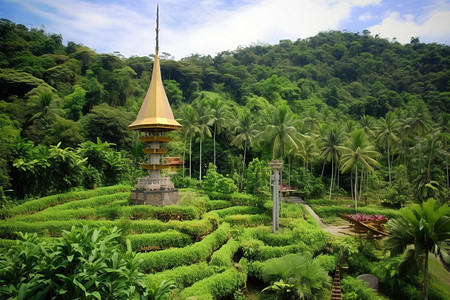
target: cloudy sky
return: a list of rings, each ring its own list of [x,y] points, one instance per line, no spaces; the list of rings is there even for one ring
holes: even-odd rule
[[[160,51],[167,52],[180,59],[194,53],[214,55],[219,52],[257,43],[275,44],[284,39],[296,40],[311,37],[322,31],[337,30],[361,33],[365,29],[384,38],[391,40],[395,37],[400,43],[408,43],[412,37],[419,37],[421,42],[434,42],[450,45],[450,0],[244,0],[83,0],[0,0],[0,17],[29,27],[42,28],[47,32],[62,34],[65,43],[71,41],[83,44],[101,53],[110,53],[117,51],[128,57],[134,55],[145,56],[154,52],[156,3],[160,3]]]

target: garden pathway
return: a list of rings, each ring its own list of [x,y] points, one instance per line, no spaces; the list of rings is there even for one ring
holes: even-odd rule
[[[287,200],[287,202],[302,204],[310,214],[322,228],[328,231],[333,235],[337,236],[342,235],[346,232],[350,230],[348,225],[341,225],[337,226],[324,224],[322,220],[306,202],[298,196],[289,196]]]

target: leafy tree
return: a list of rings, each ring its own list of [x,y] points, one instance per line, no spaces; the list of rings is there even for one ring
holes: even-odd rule
[[[198,133],[200,142],[200,151],[199,176],[200,186],[202,182],[202,143],[206,136],[211,137],[211,131],[209,127],[212,123],[212,113],[205,100],[198,99],[192,104],[197,113],[197,119],[195,123],[196,129]]]
[[[221,133],[223,129],[225,129],[230,122],[229,111],[224,101],[219,98],[214,98],[208,103],[212,111],[212,117],[211,121],[213,128],[214,153],[214,157],[213,164],[216,165],[216,135]]]
[[[184,141],[184,150],[186,147],[186,141],[189,136],[189,177],[192,177],[192,140],[198,131],[198,129],[195,123],[197,119],[197,114],[194,108],[189,104],[184,104],[177,110],[178,114],[178,118],[179,122],[183,125],[181,133],[182,133]],[[185,150],[183,152],[183,161],[185,161]],[[184,176],[184,163],[183,165],[183,178]]]
[[[431,198],[421,205],[415,204],[401,210],[401,217],[397,219],[392,219],[388,221],[387,227],[391,234],[386,241],[386,248],[390,250],[392,256],[398,255],[403,253],[403,258],[402,265],[409,264],[414,261],[422,267],[423,279],[423,296],[425,300],[428,299],[428,259],[429,253],[440,255],[448,263],[450,262],[448,250],[446,248],[446,244],[450,239],[450,207],[446,204],[439,206],[435,200]]]
[[[84,131],[86,139],[92,141],[96,141],[98,136],[102,140],[116,144],[119,149],[128,149],[132,144],[131,134],[127,127],[132,121],[133,117],[122,108],[114,107],[110,107],[108,104],[104,103],[93,108],[81,121]]]
[[[388,175],[389,173],[389,184],[393,183],[392,182],[391,175],[391,170],[393,159],[390,158],[391,154],[392,147],[394,147],[396,143],[398,143],[400,139],[398,135],[399,134],[401,123],[397,120],[397,116],[392,112],[386,113],[386,118],[380,118],[377,125],[376,129],[377,133],[377,142],[383,145],[386,145],[387,149]]]
[[[237,122],[235,126],[235,136],[230,145],[236,146],[244,150],[242,166],[243,166],[242,170],[241,179],[244,173],[245,167],[245,162],[247,151],[247,147],[252,146],[254,140],[258,133],[257,128],[257,124],[253,120],[252,115],[249,111],[245,110],[243,113],[239,113]]]
[[[333,184],[334,180],[334,171],[337,172],[338,168],[339,158],[339,154],[338,147],[342,146],[344,139],[345,135],[341,127],[332,126],[326,131],[325,135],[321,139],[321,154],[327,161],[331,161],[331,176],[329,192],[329,199],[331,200]]]
[[[55,116],[55,118],[43,142],[48,145],[54,145],[60,143],[64,147],[75,147],[79,144],[84,141],[82,134],[82,129],[79,123],[72,120],[68,120],[64,118],[59,116]]]
[[[360,200],[360,194],[358,195],[358,167],[361,166],[361,174],[364,169],[372,173],[374,166],[379,165],[375,158],[380,154],[375,151],[373,146],[368,144],[367,138],[362,130],[355,130],[350,136],[347,146],[338,146],[337,148],[341,155],[340,163],[341,167],[341,171],[344,172],[354,167],[355,169],[354,191],[355,207],[356,212],[357,210],[357,201]],[[362,186],[362,181],[360,179],[361,183]]]
[[[268,142],[272,149],[272,157],[275,158],[281,159],[285,157],[289,151],[289,149],[298,149],[302,135],[298,132],[296,127],[299,121],[287,106],[281,106],[271,110],[266,113],[262,122],[263,130],[258,134],[257,139]]]
[[[66,112],[66,116],[70,119],[76,121],[78,121],[82,116],[82,109],[86,102],[86,92],[81,86],[75,85],[73,93],[65,97],[64,98],[64,107]]]
[[[270,194],[269,187],[269,182],[270,174],[268,168],[268,164],[266,161],[262,161],[255,157],[248,165],[248,169],[245,175],[244,186],[246,192],[250,194],[259,196],[264,197]]]

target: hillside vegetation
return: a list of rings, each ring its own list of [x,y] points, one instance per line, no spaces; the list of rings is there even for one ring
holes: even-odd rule
[[[418,37],[405,45],[372,36],[366,31],[362,34],[331,31],[306,39],[280,41],[277,45],[256,44],[211,56],[192,55],[175,62],[168,53],[162,55],[161,68],[166,90],[176,117],[184,126],[182,131],[173,133],[174,141],[169,144],[170,155],[183,157],[186,162],[184,174],[201,180],[210,162],[242,191],[266,193],[262,183],[255,183],[255,165],[264,165],[272,158],[282,159],[285,165],[283,177],[284,182],[300,190],[304,198],[339,195],[350,195],[357,199],[378,199],[395,206],[413,198],[419,201],[431,197],[443,200],[448,196],[448,161],[450,48],[444,45],[420,43]],[[6,196],[13,198],[50,194],[65,191],[77,186],[89,188],[127,182],[132,185],[141,172],[137,165],[142,159],[141,146],[136,133],[125,128],[134,120],[149,84],[152,66],[152,56],[125,58],[118,53],[100,54],[83,45],[70,42],[63,46],[61,35],[33,29],[2,19],[0,23],[0,121],[0,183]],[[196,181],[181,176],[183,186],[195,185]],[[251,167],[253,173],[246,171],[253,159],[259,159]]]

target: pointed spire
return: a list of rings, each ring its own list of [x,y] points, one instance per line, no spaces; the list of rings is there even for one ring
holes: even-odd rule
[[[135,121],[127,127],[129,129],[133,130],[156,131],[180,130],[182,126],[175,120],[166,94],[164,88],[160,70],[159,55],[159,4],[157,7],[156,32],[156,40],[155,57],[151,82],[143,103]]]

